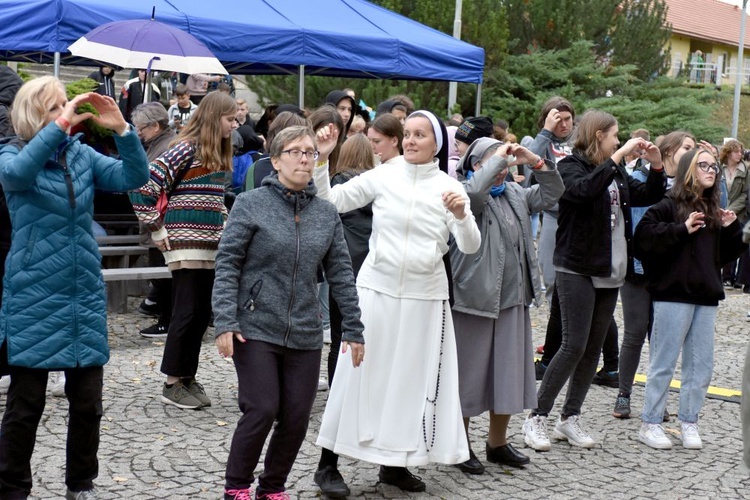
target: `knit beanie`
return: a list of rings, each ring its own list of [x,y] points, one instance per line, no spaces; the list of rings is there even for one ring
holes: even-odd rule
[[[487,137],[491,137],[494,131],[493,122],[489,117],[482,116],[466,119],[458,128],[455,134],[455,139],[470,145],[478,138]]]

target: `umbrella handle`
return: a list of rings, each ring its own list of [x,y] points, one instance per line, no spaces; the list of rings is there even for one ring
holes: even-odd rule
[[[146,70],[146,82],[143,102],[150,102],[152,97],[152,73],[151,69],[152,63],[156,60],[162,60],[157,55],[149,60]]]

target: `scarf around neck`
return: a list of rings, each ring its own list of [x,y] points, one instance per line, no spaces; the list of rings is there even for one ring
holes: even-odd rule
[[[490,195],[495,198],[502,196],[504,192],[506,187],[507,181],[504,181],[501,185],[497,186],[498,185],[493,185],[490,190]],[[471,179],[475,172],[469,169],[466,173],[466,178]]]

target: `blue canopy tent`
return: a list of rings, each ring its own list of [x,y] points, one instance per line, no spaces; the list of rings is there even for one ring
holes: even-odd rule
[[[230,0],[195,1],[137,0],[114,4],[97,0],[0,0],[0,60],[91,65],[91,61],[75,58],[67,52],[67,47],[91,29],[111,21],[149,18],[154,5],[158,21],[178,27],[202,40],[231,74],[300,74],[300,103],[304,98],[304,75],[419,80],[437,80],[476,83],[479,87],[477,103],[478,109],[484,63],[484,50],[466,43],[363,0],[336,0],[294,1],[250,0],[240,3]]]

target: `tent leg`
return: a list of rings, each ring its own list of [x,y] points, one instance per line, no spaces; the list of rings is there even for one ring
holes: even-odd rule
[[[477,85],[477,94],[475,108],[475,116],[480,116],[481,112],[481,102],[482,88],[482,84],[480,83],[478,84]]]
[[[300,65],[299,68],[298,94],[298,105],[300,109],[304,109],[305,94],[304,90],[305,84],[304,85],[305,75],[305,65]]]
[[[60,52],[55,52],[54,54],[54,58],[53,75],[57,78],[59,78],[60,73],[60,69],[61,57]]]

